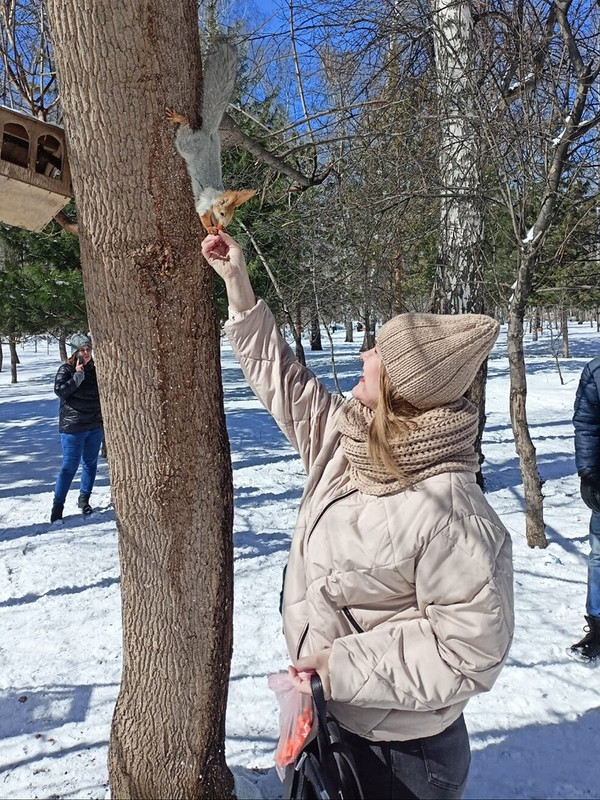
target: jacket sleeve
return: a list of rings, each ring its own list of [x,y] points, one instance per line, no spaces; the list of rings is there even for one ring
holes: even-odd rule
[[[68,365],[64,364],[59,368],[55,377],[54,390],[55,394],[61,399],[66,400],[81,384],[85,378],[85,373],[82,371],[72,373]]]
[[[371,708],[414,710],[437,710],[492,688],[507,656],[514,630],[511,545],[508,533],[503,537],[490,521],[476,516],[453,523],[438,534],[429,544],[418,561],[415,577],[418,604],[423,617],[405,621],[392,621],[367,632],[337,639],[333,643],[329,666],[333,700]]]
[[[302,457],[304,468],[308,472],[315,460],[325,439],[334,427],[337,414],[344,402],[342,398],[332,395],[318,380],[312,372],[300,364],[289,346],[278,331],[273,315],[264,301],[259,300],[253,308],[226,322],[225,331],[247,381],[253,392],[273,418],[292,446]]]
[[[583,370],[577,391],[575,400],[573,422],[575,430],[575,450],[576,466],[579,473],[583,470],[591,470],[600,472],[600,358],[598,358],[588,364]]]

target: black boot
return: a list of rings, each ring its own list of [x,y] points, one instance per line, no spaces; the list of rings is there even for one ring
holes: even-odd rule
[[[90,495],[88,494],[80,493],[78,500],[78,506],[81,510],[83,514],[87,516],[91,514],[93,510],[89,503],[89,499]]]
[[[590,616],[586,616],[587,626],[583,629],[587,631],[584,637],[580,641],[569,648],[567,652],[571,657],[582,662],[591,663],[600,662],[600,618]]]
[[[62,520],[63,516],[63,512],[64,504],[54,502],[51,511],[50,522],[53,523],[56,521]]]

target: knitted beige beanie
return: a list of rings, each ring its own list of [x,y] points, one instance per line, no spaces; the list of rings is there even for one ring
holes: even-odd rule
[[[480,366],[490,351],[498,335],[500,326],[497,321],[486,315],[467,314],[455,315],[442,315],[423,313],[404,313],[393,318],[382,326],[376,337],[378,352],[394,387],[402,397],[418,409],[427,410],[452,402],[460,398],[471,384]]]

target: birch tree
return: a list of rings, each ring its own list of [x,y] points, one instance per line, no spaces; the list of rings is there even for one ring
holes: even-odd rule
[[[440,158],[440,229],[439,248],[434,289],[434,307],[441,313],[483,313],[482,253],[484,228],[481,171],[481,145],[477,107],[475,72],[474,25],[470,3],[444,0],[432,0],[432,10],[436,81],[439,97]]]
[[[83,277],[105,421],[111,485],[119,535],[123,632],[123,674],[110,737],[109,770],[112,798],[225,798],[232,795],[233,782],[224,760],[224,719],[232,636],[232,500],[231,469],[222,401],[217,330],[212,302],[212,273],[200,259],[201,230],[195,213],[184,163],[174,149],[173,134],[165,119],[165,108],[177,108],[197,124],[201,74],[196,3],[191,0],[133,2],[49,0],[48,10],[79,218]]]
[[[440,146],[439,150],[440,214],[439,246],[432,300],[432,310],[449,314],[484,313],[482,258],[484,235],[483,190],[481,172],[481,142],[475,69],[474,25],[471,3],[442,0],[432,0],[432,12],[436,83],[439,96],[439,114]],[[487,376],[487,359],[481,366],[467,396],[479,410],[479,425],[475,446],[482,463],[481,445],[485,423],[485,387]],[[478,482],[483,485],[482,471],[477,474]]]

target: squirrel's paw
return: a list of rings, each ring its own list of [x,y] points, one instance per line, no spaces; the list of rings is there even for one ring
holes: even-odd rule
[[[166,109],[166,117],[168,121],[172,124],[186,125],[190,124],[188,118],[180,114],[172,109]]]
[[[216,224],[212,215],[211,210],[209,210],[203,214],[198,214],[200,220],[204,228],[209,235],[213,235],[217,233],[220,228],[220,224]]]

